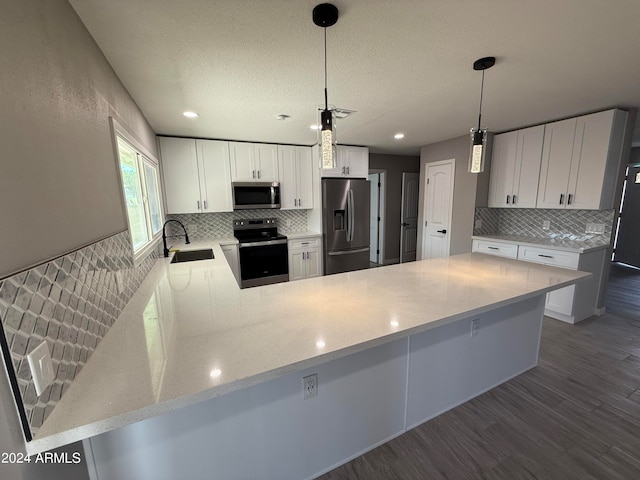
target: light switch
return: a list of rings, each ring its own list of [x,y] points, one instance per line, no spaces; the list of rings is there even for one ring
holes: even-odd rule
[[[27,357],[33,380],[36,392],[38,396],[53,382],[55,376],[50,352],[46,341],[44,341],[33,350]]]

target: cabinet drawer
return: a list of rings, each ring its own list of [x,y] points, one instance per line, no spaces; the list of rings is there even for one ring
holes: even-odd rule
[[[301,249],[320,248],[321,237],[308,237],[306,238],[302,238],[293,240],[289,240],[288,247],[290,249]]]
[[[510,258],[514,259],[518,258],[518,245],[498,242],[494,242],[482,240],[473,240],[472,251]]]
[[[572,269],[577,269],[578,267],[580,253],[566,252],[557,250],[547,249],[536,247],[520,246],[518,257],[521,260]]]

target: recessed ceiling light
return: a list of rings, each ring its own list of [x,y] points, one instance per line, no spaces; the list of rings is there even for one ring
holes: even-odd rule
[[[211,369],[210,375],[212,378],[216,378],[220,376],[222,373],[220,369],[213,369],[212,371]]]
[[[403,139],[405,137],[404,133],[398,133],[394,135],[394,138],[400,140],[398,139]]]
[[[189,118],[195,118],[199,116],[196,112],[190,111],[185,111],[184,113],[183,111],[183,116]]]

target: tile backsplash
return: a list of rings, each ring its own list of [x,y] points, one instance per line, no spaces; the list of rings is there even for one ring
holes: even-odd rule
[[[228,238],[233,237],[233,231],[232,224],[234,219],[251,219],[271,217],[278,218],[278,230],[285,234],[307,230],[307,210],[274,210],[256,209],[230,212],[186,214],[175,214],[167,215],[167,219],[177,219],[185,225],[190,238],[194,240],[216,238]],[[179,235],[181,231],[180,227],[174,222],[166,226],[172,235]]]
[[[137,266],[133,263],[129,233],[122,232],[21,273],[0,280],[0,316],[28,423],[33,435],[47,418],[151,269],[159,256],[158,248]],[[52,355],[55,378],[53,383],[37,396],[26,356],[45,340]]]
[[[481,226],[473,229],[475,235],[487,235],[491,234],[539,237],[566,238],[574,240],[608,243],[611,239],[615,210],[565,210],[543,209],[510,209],[476,208],[475,213],[476,227],[481,219]],[[586,232],[587,223],[604,224],[604,233],[598,234]],[[543,229],[543,221],[549,221],[549,229]]]

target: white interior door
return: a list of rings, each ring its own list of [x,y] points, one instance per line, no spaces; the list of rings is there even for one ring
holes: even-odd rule
[[[379,209],[379,188],[378,188],[380,173],[368,174],[368,179],[371,183],[370,194],[370,262],[378,263],[379,239],[379,227],[378,223]]]
[[[448,256],[450,248],[450,234],[453,200],[454,178],[454,159],[427,165],[425,173],[425,192],[424,201],[425,223],[422,250],[422,259],[427,259]]]

